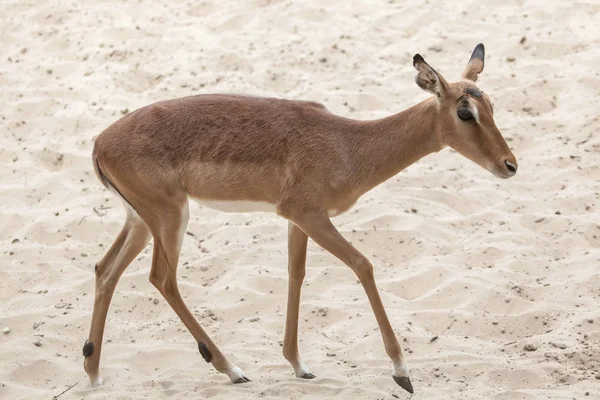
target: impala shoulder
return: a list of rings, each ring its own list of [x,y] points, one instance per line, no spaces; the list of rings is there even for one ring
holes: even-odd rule
[[[307,101],[308,105],[318,109],[325,110],[327,110],[326,106],[324,104],[314,101]]]
[[[318,102],[309,100],[298,100],[293,102],[300,107],[303,108],[310,110],[329,111],[326,107],[326,106]]]

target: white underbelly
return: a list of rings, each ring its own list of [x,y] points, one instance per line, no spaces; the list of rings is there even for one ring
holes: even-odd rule
[[[223,212],[234,213],[242,213],[263,212],[274,213],[276,212],[276,208],[275,204],[267,202],[241,201],[213,200],[202,200],[193,198],[193,200],[202,206]],[[334,217],[344,213],[348,210],[329,209],[328,212],[329,217]]]
[[[193,199],[200,205],[223,212],[238,213],[263,212],[270,212],[272,213],[276,212],[276,208],[275,204],[264,202],[242,201],[211,200],[203,200]]]

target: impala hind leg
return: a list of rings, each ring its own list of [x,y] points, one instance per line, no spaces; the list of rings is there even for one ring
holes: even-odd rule
[[[288,229],[288,272],[289,276],[287,309],[285,329],[283,351],[284,357],[289,361],[293,368],[297,377],[307,379],[311,379],[315,377],[308,369],[299,356],[298,345],[298,325],[301,288],[305,275],[305,270],[308,236],[299,228],[291,222],[289,222]]]
[[[408,368],[405,362],[400,345],[390,323],[381,300],[374,278],[372,265],[369,260],[348,242],[343,237],[333,225],[327,215],[321,212],[306,212],[299,215],[290,215],[292,221],[311,237],[315,242],[341,260],[353,270],[359,279],[367,295],[380,330],[383,340],[386,352],[393,364],[393,378],[395,382],[410,393],[414,392],[408,373]]]
[[[179,317],[198,343],[199,351],[206,362],[210,362],[219,371],[228,375],[233,383],[244,383],[250,381],[241,370],[228,361],[197,321],[184,302],[179,291],[176,276],[180,252],[189,217],[189,208],[187,198],[183,204],[176,204],[168,203],[157,205],[156,213],[145,219],[149,226],[154,237],[154,248],[150,278],[151,283],[156,287]]]
[[[102,342],[107,314],[113,294],[120,277],[124,271],[147,244],[150,239],[150,231],[142,219],[133,210],[128,208],[127,219],[121,231],[113,244],[101,261],[96,264],[95,270],[96,276],[95,295],[91,326],[88,338],[83,348],[84,362],[84,368],[93,387],[102,384],[102,379],[99,374],[99,364],[102,346]]]

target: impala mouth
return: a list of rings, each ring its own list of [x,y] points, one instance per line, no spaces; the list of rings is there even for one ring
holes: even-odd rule
[[[515,175],[513,174],[515,173],[511,174],[509,173],[499,174],[495,172],[492,172],[493,175],[498,178],[504,179],[508,179]]]

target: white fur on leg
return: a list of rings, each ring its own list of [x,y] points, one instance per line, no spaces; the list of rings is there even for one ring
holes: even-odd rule
[[[409,375],[409,369],[407,364],[405,363],[403,359],[399,359],[401,360],[397,360],[393,361],[394,370],[393,371],[393,376],[398,377],[408,377]]]
[[[299,358],[297,362],[292,364],[293,367],[295,372],[296,377],[297,377],[301,378],[308,374],[310,374],[310,372],[307,366],[305,365],[301,359],[300,360]]]
[[[101,386],[103,382],[103,378],[99,376],[95,376],[97,377],[90,377],[91,388],[92,387],[97,387]]]
[[[242,370],[236,366],[232,365],[229,369],[228,373],[227,374],[232,382],[235,383],[241,378],[244,378],[245,376]]]

